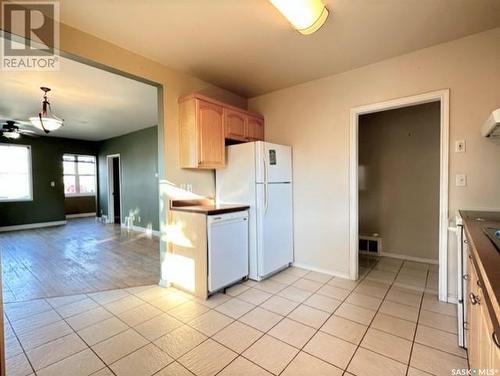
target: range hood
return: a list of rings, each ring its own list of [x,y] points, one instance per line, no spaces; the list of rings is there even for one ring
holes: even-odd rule
[[[495,110],[494,110],[484,124],[481,129],[481,132],[482,136],[490,138],[500,138],[500,108],[499,108]]]

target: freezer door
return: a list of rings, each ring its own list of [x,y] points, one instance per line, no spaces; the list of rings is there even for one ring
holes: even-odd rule
[[[279,184],[268,184],[266,190],[266,184],[257,184],[257,237],[258,259],[258,271],[259,277],[263,277],[284,267],[293,261],[293,228],[292,205],[292,186],[289,182]]]
[[[255,163],[256,169],[256,179],[257,183],[275,183],[292,182],[292,150],[290,146],[281,145],[264,142],[255,142],[256,154],[255,152],[256,159]]]

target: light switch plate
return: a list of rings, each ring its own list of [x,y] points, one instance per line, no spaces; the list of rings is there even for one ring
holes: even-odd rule
[[[466,141],[464,140],[459,140],[455,141],[455,152],[458,153],[464,153],[466,150]]]
[[[455,185],[458,187],[463,187],[467,186],[467,178],[466,174],[456,174],[456,181]]]

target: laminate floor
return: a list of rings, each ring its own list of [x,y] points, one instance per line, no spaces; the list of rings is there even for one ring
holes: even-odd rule
[[[157,238],[151,238],[142,233],[126,230],[117,225],[99,223],[92,218],[70,219],[65,226],[0,233],[0,247],[2,262],[4,302],[12,302],[117,289],[158,283],[160,276],[159,242]]]

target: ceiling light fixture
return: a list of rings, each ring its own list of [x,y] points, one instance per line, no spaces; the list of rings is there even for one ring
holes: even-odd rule
[[[0,127],[0,134],[4,137],[10,139],[18,139],[23,135],[28,135],[35,134],[35,132],[30,130],[18,128],[20,127],[16,125],[16,121],[10,120],[9,120],[4,123],[1,129]]]
[[[47,87],[39,87],[44,92],[42,104],[42,111],[35,117],[30,117],[30,122],[37,128],[44,131],[46,133],[59,129],[63,124],[63,119],[56,116],[52,113],[51,106],[47,98],[47,94],[51,89]]]
[[[269,0],[289,21],[298,32],[305,35],[311,34],[317,31],[325,22],[329,14],[328,10],[321,0]]]

